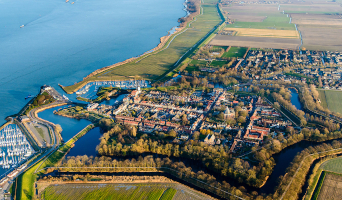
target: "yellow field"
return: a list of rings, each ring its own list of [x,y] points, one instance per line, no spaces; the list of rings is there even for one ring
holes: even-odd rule
[[[266,29],[262,29],[244,28],[226,28],[223,30],[228,31],[232,31],[236,32],[235,35],[236,36],[242,36],[259,37],[263,37],[282,38],[299,38],[299,34],[298,31],[294,30],[284,30]]]

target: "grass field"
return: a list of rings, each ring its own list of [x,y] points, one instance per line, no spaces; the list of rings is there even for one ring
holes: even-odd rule
[[[280,14],[271,15],[269,16],[261,22],[240,22],[238,21],[233,24],[230,24],[225,27],[230,28],[245,28],[262,29],[266,29],[285,30],[296,30],[294,24],[290,24],[289,21],[290,20],[287,16],[287,15],[282,14],[278,13]]]
[[[330,111],[335,112],[337,112],[342,114],[342,100],[341,102],[342,96],[342,91],[326,90],[319,90],[321,100],[323,108],[326,105]],[[327,103],[324,103],[324,99],[323,92],[325,95],[325,102]]]
[[[333,172],[337,173],[342,174],[342,157],[339,157],[332,159],[325,162],[321,164],[320,168],[324,170]]]
[[[153,53],[136,63],[135,61],[119,66],[101,73],[75,85],[63,88],[70,93],[85,81],[100,80],[122,80],[131,78],[137,75],[149,80],[156,79],[174,67],[174,65],[181,57],[183,55],[200,40],[221,21],[220,17],[218,14],[216,5],[211,4],[202,5],[203,9],[203,14],[197,16],[195,20],[188,26],[186,31],[184,30],[173,39],[170,45],[166,44],[163,50],[157,53]],[[208,1],[204,0],[204,3],[212,3],[212,1]],[[171,37],[169,42],[170,42],[173,37]]]
[[[157,200],[188,199],[208,199],[208,197],[196,191],[179,184],[173,183],[149,183],[147,184],[143,183],[135,184],[130,184],[64,184],[58,185],[54,184],[47,187],[42,194],[42,198],[46,200],[79,199],[77,200],[88,199],[92,199],[96,200],[103,199],[109,199],[132,200],[138,199]]]
[[[64,155],[67,151],[67,150],[71,148],[71,145],[86,133],[92,128],[92,125],[88,125],[83,131],[79,132],[75,138],[66,143],[62,146],[56,151],[48,157],[45,161],[43,160],[39,162],[30,168],[18,177],[17,180],[18,184],[16,189],[17,199],[24,200],[28,200],[33,199],[34,195],[34,183],[37,177],[36,170],[37,172],[40,170],[46,167],[54,166]]]
[[[299,34],[298,31],[294,30],[284,30],[268,29],[264,29],[246,28],[225,28],[225,30],[234,31],[236,32],[235,36],[242,36],[261,37],[280,38],[299,38]]]
[[[324,108],[328,108],[326,99],[325,92],[324,90],[317,90],[319,93],[319,97],[321,101],[321,106]]]
[[[193,60],[192,59],[191,64],[196,65],[204,65],[204,67],[207,63],[207,61],[199,60]]]
[[[194,71],[199,71],[199,67],[195,66],[188,66],[184,69],[190,73]]]
[[[217,61],[215,60],[211,62],[210,66],[217,67],[221,67],[226,64],[228,63],[225,61]]]
[[[249,48],[241,47],[231,47],[228,52],[225,52],[222,56],[223,58],[227,58],[234,57],[242,58],[248,49]]]

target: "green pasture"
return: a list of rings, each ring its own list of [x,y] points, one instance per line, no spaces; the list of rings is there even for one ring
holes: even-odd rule
[[[317,90],[319,93],[319,97],[321,101],[321,104],[323,108],[328,108],[326,99],[325,92],[324,90]]]
[[[267,29],[286,30],[296,30],[294,24],[290,24],[289,21],[291,19],[286,16],[288,15],[280,14],[278,15],[273,15],[267,16],[267,18],[262,22],[236,22],[232,24],[226,25],[227,28],[246,28],[263,29]]]
[[[320,98],[322,102],[322,107],[327,106],[329,110],[333,112],[337,112],[342,114],[342,100],[341,102],[342,96],[342,91],[330,90],[319,90],[320,94]],[[326,95],[323,95],[324,92],[324,94]],[[325,100],[324,97],[324,96],[325,96]],[[326,103],[323,102],[325,101]]]
[[[328,171],[337,173],[342,174],[342,157],[338,157],[333,159],[328,160],[321,164],[320,169]]]
[[[69,184],[53,184],[49,186],[44,190],[42,194],[42,198],[46,200],[79,199],[77,200],[96,199],[110,199],[131,200],[136,199],[159,200],[186,199],[206,199],[203,195],[191,189],[186,188],[179,184],[169,183],[122,183],[118,184],[114,183],[101,184],[89,183],[73,183]]]

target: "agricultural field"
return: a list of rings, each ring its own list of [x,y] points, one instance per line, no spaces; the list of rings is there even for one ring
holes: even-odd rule
[[[321,200],[327,200],[325,199],[334,200],[341,199],[342,193],[342,175],[330,173],[326,173],[323,182],[323,184],[318,192],[319,192],[318,198],[316,199]]]
[[[248,49],[249,48],[241,47],[231,47],[228,52],[226,52],[221,56],[224,58],[236,57],[237,58],[242,58]]]
[[[327,107],[330,111],[337,112],[342,114],[342,100],[341,102],[342,96],[342,91],[328,90],[319,90],[320,95],[321,103],[323,107],[326,105],[327,105]],[[324,98],[323,94],[325,94],[325,102],[327,103],[324,103]]]
[[[331,1],[329,2],[312,1],[308,2],[298,2],[291,4],[280,4],[280,11],[284,11],[284,13],[289,15],[292,19],[291,23],[296,24],[298,29],[301,33],[303,41],[303,47],[309,50],[319,50],[342,51],[342,40],[340,35],[342,28],[342,17],[341,19],[342,8],[339,2],[335,2]]]
[[[152,183],[144,184],[146,183],[128,184],[74,184],[54,184],[49,186],[43,191],[41,195],[42,199],[48,200],[69,199],[79,199],[77,200],[86,199],[115,199],[126,200],[137,199],[160,200],[183,199],[181,200],[192,199],[208,199],[208,196],[184,186],[180,184],[172,183]]]
[[[182,31],[171,37],[170,39],[162,49],[142,57],[137,60],[113,68],[87,79],[75,85],[64,88],[69,92],[75,89],[85,81],[100,80],[120,80],[129,79],[135,76],[139,76],[145,79],[150,80],[156,79],[167,72],[174,67],[175,63],[192,47],[217,25],[221,22],[220,16],[218,14],[216,5],[210,4],[213,1],[204,0],[205,5],[202,5],[203,9],[203,14],[196,16],[196,20],[194,20]]]
[[[288,14],[296,13],[313,14],[337,14],[342,12],[342,8],[339,3],[333,2],[326,2],[322,3],[316,2],[311,2],[310,0],[310,3],[294,3],[290,5],[286,4],[281,4],[280,6],[280,10],[283,11]]]
[[[340,15],[324,15],[306,14],[290,14],[290,15],[292,19],[292,23],[299,25],[309,25],[328,26],[342,26],[342,22],[341,17]]]
[[[210,43],[210,45],[232,46],[236,46],[256,48],[290,49],[298,49],[301,44],[300,35],[294,24],[290,23],[290,17],[278,10],[278,4],[229,4],[223,5],[222,9],[224,14],[228,19],[230,23],[225,26],[224,30],[220,31],[214,39]]]
[[[233,4],[228,6],[223,6],[222,10],[223,10],[226,17],[230,19],[233,23],[226,26],[228,28],[244,28],[265,29],[288,30],[296,30],[294,24],[290,24],[290,18],[286,15],[279,11],[278,10],[278,6],[275,4]]]
[[[298,31],[294,30],[286,30],[266,29],[262,29],[244,28],[225,28],[225,31],[233,31],[235,32],[234,36],[243,36],[258,37],[262,37],[281,38],[299,38],[299,34]]]
[[[222,43],[222,45],[239,46],[258,48],[293,49],[304,48],[310,50],[317,50],[342,51],[342,39],[340,36],[342,29],[342,19],[341,15],[342,11],[341,2],[335,1],[311,1],[305,0],[303,1],[296,1],[288,4],[263,4],[248,3],[244,4],[224,3],[223,10],[225,16],[229,19],[231,23],[225,26],[225,30],[236,32],[232,36],[244,36],[250,38],[235,38],[228,34],[217,35],[210,44],[215,45]],[[280,40],[272,40],[271,38],[282,38],[295,39],[286,41]],[[266,40],[259,42],[260,38],[253,40],[254,37],[266,37]],[[302,37],[302,44],[299,38]],[[256,29],[260,29],[258,32]]]
[[[284,49],[298,49],[301,43],[300,39],[277,38],[261,37],[255,37],[239,36],[221,35],[217,35],[210,43],[210,45],[235,46],[245,47],[258,48],[263,48]]]
[[[342,39],[340,36],[340,34],[342,30],[342,26],[332,26],[312,25],[298,25],[298,30],[301,31],[303,42],[303,47],[304,47],[309,50],[320,50],[325,51],[323,50],[338,51],[342,51]]]

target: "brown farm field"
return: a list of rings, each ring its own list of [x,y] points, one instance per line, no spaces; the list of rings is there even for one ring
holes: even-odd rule
[[[301,43],[300,44],[300,39],[277,38],[263,37],[255,37],[239,36],[217,35],[210,43],[210,45],[219,46],[239,46],[243,47],[260,48],[265,48],[284,49],[298,49]]]
[[[292,20],[291,23],[296,24],[298,29],[302,35],[303,45],[306,49],[313,50],[319,50],[342,51],[342,39],[340,36],[342,29],[342,8],[338,2],[309,1],[311,2],[287,4],[280,4],[280,10],[288,13]]]
[[[342,8],[339,3],[333,2],[326,2],[322,3],[318,2],[314,2],[314,3],[303,4],[299,3],[289,4],[281,4],[280,6],[280,10],[285,12],[286,13],[290,14],[293,13],[301,13],[318,14],[331,13],[335,13],[342,12]]]
[[[232,31],[236,32],[235,36],[242,36],[259,37],[263,37],[282,38],[299,38],[299,34],[298,31],[294,30],[284,30],[266,29],[262,29],[244,28],[225,28],[226,31]]]
[[[275,4],[271,5],[263,4],[244,4],[242,5],[238,4],[234,4],[230,6],[223,6],[222,9],[223,11],[227,12],[231,15],[240,15],[257,16],[261,16],[265,17],[271,14],[276,14],[280,12],[277,9],[278,6]],[[246,21],[249,22],[251,21]]]
[[[334,200],[340,200],[342,196],[342,176],[340,175],[329,173],[327,173],[324,179],[323,185],[321,189],[320,188],[320,193],[317,199],[320,200],[327,200],[325,199]]]
[[[332,26],[342,26],[342,16],[340,15],[334,15],[314,14],[292,14],[290,15],[292,18],[292,23],[299,25],[313,25]]]
[[[310,50],[323,50],[338,51],[342,51],[342,39],[341,35],[342,31],[342,26],[323,26],[303,25],[298,25],[298,30],[301,32],[303,41],[303,47]]]

